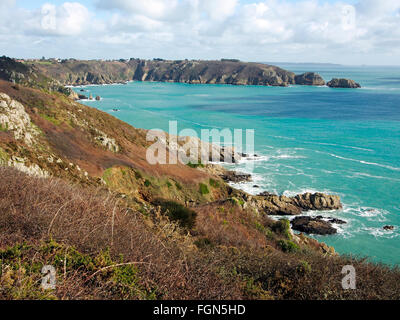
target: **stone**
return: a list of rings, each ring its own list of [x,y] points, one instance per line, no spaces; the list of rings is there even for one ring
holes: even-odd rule
[[[342,205],[339,196],[322,194],[323,193],[314,193],[316,194],[307,193],[293,197],[280,196],[267,192],[263,192],[253,199],[253,207],[262,212],[262,211],[269,215],[298,215],[305,211],[313,211],[336,210],[342,209]]]
[[[327,83],[327,86],[333,88],[361,88],[361,85],[353,80],[347,79],[339,79],[335,78],[333,79]]]
[[[340,219],[334,218],[330,218],[329,222],[333,224],[337,224],[342,225],[347,223],[347,222]]]
[[[387,231],[391,231],[394,230],[394,226],[391,226],[387,225],[389,226],[384,226],[383,229]]]

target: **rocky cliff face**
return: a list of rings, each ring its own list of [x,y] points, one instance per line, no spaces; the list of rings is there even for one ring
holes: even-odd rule
[[[128,61],[85,61],[67,60],[60,63],[56,62],[43,64],[33,62],[33,65],[46,75],[55,79],[66,85],[106,84],[130,81],[149,81],[172,82],[195,84],[221,84],[244,85],[285,86],[296,84],[296,75],[292,72],[274,66],[258,63],[247,63],[234,60],[210,61],[192,60],[180,60],[176,61],[132,59]],[[298,78],[298,84],[320,85],[322,79],[317,75],[313,73],[311,77],[303,75]]]
[[[283,216],[298,215],[305,211],[314,211],[337,210],[342,209],[342,205],[339,196],[322,194],[323,193],[317,193],[313,194],[309,193],[298,195],[294,197],[279,196],[273,194],[265,193],[255,197],[251,196],[247,198],[247,201],[261,212],[263,212],[269,215],[281,215]]]

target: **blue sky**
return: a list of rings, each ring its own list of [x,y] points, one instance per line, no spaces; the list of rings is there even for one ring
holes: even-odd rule
[[[326,62],[348,64],[383,64],[400,65],[400,0],[189,0],[16,0],[0,0],[0,49],[3,54],[15,57],[73,57],[82,59],[139,57],[144,58],[162,57],[169,59],[219,59],[223,57],[238,58],[245,61]]]

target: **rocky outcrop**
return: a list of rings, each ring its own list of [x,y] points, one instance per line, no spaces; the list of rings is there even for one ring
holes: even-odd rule
[[[335,78],[333,79],[327,83],[327,86],[333,88],[361,88],[361,85],[353,80],[347,79],[339,79]]]
[[[342,209],[342,205],[339,196],[333,195],[328,195],[321,193],[317,193],[313,194],[309,193],[304,193],[306,194],[298,195],[294,198],[294,202],[301,208],[306,211],[309,210],[317,210],[321,211],[326,210],[338,210]]]
[[[319,86],[323,86],[326,84],[324,80],[319,74],[311,72],[308,72],[303,74],[295,76],[295,83],[298,85],[304,85]]]
[[[242,156],[231,147],[224,147],[217,144],[204,141],[196,137],[186,136],[178,136],[160,132],[148,131],[147,136],[148,141],[158,141],[161,145],[165,145],[166,150],[177,156],[181,163],[200,164],[206,165],[209,162],[213,162],[236,163],[241,160]]]
[[[308,234],[329,235],[336,234],[337,230],[333,227],[331,223],[323,220],[317,217],[317,218],[302,216],[304,217],[297,217],[292,220],[291,223],[293,230],[303,232]]]
[[[250,174],[234,171],[225,171],[221,176],[222,179],[226,182],[233,182],[235,183],[248,182],[252,181],[252,178]]]
[[[32,123],[29,114],[25,110],[24,106],[20,103],[12,99],[5,93],[0,93],[0,129],[3,131],[7,131],[12,132],[16,140],[23,140],[27,145],[31,145],[35,142],[35,137],[39,135],[40,133],[39,129]]]
[[[332,195],[328,195],[321,193],[314,193],[316,194],[307,193],[291,197],[281,196],[267,193],[263,193],[258,196],[250,198],[251,205],[258,209],[260,211],[270,215],[298,215],[305,211],[315,211],[338,210],[342,208],[342,205],[339,196]]]
[[[394,226],[386,225],[388,226],[384,226],[383,229],[387,231],[393,231],[394,230]]]

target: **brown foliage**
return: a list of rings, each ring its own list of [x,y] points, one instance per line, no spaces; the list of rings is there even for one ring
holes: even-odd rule
[[[116,258],[122,254],[125,261],[141,262],[140,274],[143,287],[157,290],[158,298],[167,299],[230,299],[239,297],[237,284],[223,282],[214,271],[213,262],[208,263],[194,252],[190,255],[184,252],[189,249],[178,246],[179,241],[168,241],[161,233],[149,229],[141,215],[120,205],[119,200],[112,195],[99,190],[84,189],[69,185],[59,179],[42,179],[30,177],[13,169],[0,167],[0,249],[22,242],[35,243],[52,239],[58,242],[72,246],[84,254],[95,255],[109,247],[112,256]],[[85,291],[85,287],[80,287],[66,295],[72,298],[82,298],[74,295],[81,291]],[[104,298],[105,292],[100,294],[96,298]]]

